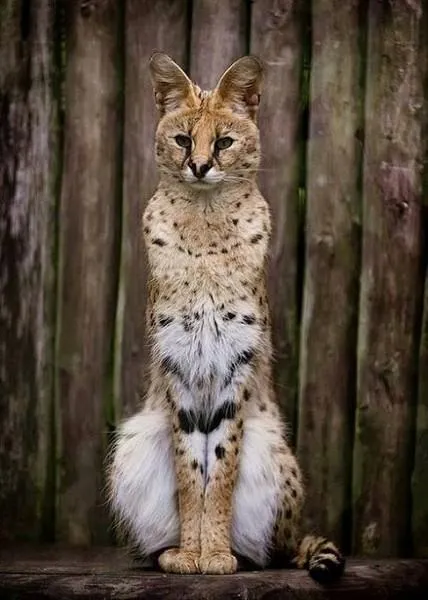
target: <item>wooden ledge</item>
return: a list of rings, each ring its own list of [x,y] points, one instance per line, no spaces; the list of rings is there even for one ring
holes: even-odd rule
[[[415,599],[426,600],[428,596],[428,560],[349,560],[345,576],[337,583],[327,587],[316,584],[305,571],[283,570],[239,573],[231,576],[177,575],[167,575],[135,567],[122,550],[110,548],[100,549],[68,549],[53,547],[22,548],[24,547],[3,547],[0,551],[0,598],[9,600],[18,598],[85,599],[167,600],[172,599],[247,600],[312,599],[335,599],[344,598],[348,600],[394,599],[408,600]]]

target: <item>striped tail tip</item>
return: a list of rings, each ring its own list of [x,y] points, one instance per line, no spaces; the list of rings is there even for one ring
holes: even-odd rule
[[[345,559],[334,543],[325,538],[313,536],[305,536],[300,545],[298,555],[296,559],[297,566],[308,569],[309,573],[313,579],[320,583],[325,584],[330,583],[340,578],[344,572],[345,564]]]

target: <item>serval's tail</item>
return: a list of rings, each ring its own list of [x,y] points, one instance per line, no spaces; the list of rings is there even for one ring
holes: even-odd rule
[[[297,552],[293,562],[298,568],[307,569],[312,577],[317,581],[321,583],[328,583],[340,578],[343,573],[345,565],[345,559],[334,543],[325,538],[311,535],[305,535],[299,545]]]

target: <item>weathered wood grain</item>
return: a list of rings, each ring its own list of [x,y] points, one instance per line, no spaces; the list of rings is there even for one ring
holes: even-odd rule
[[[246,598],[253,600],[308,599],[334,599],[359,600],[363,597],[367,600],[385,598],[402,600],[425,599],[428,585],[428,561],[419,560],[349,561],[345,575],[342,580],[332,586],[322,586],[313,581],[305,571],[287,570],[256,572],[244,572],[233,575],[220,576],[194,575],[168,575],[138,569],[127,561],[122,552],[111,550],[93,550],[73,553],[54,548],[29,551],[8,549],[7,553],[0,552],[0,596],[5,599],[32,597],[66,600],[70,598],[86,598],[97,599],[116,598],[162,600],[181,598],[188,600],[195,599],[224,600]]]
[[[420,2],[387,3],[371,0],[369,4],[363,197],[363,236],[358,355],[357,408],[354,459],[354,552],[375,555],[400,555],[408,552],[410,545],[410,476],[413,459],[413,434],[416,398],[417,332],[420,324],[422,247],[421,231],[423,146],[422,130],[423,98],[424,94],[421,70],[426,50],[419,45],[427,4]]]
[[[118,415],[126,415],[135,411],[146,388],[146,370],[150,353],[145,338],[146,261],[141,230],[141,219],[145,204],[152,194],[157,184],[157,176],[154,158],[154,135],[157,118],[148,68],[148,61],[154,50],[163,51],[171,55],[173,59],[186,68],[188,4],[185,0],[162,0],[155,2],[147,0],[130,0],[126,3],[125,24],[126,37],[125,58],[126,69],[125,78],[124,167],[122,253],[118,316],[115,395]]]
[[[304,2],[300,0],[255,0],[252,4],[250,51],[265,61],[266,73],[260,111],[260,125],[262,145],[262,168],[259,179],[262,191],[271,206],[273,218],[273,234],[269,270],[269,297],[272,314],[273,337],[275,357],[274,372],[278,398],[289,423],[294,427],[296,412],[298,350],[298,288],[297,284],[298,252],[298,200],[301,105],[299,97],[302,65],[302,15]]]
[[[360,246],[360,211],[359,182],[361,159],[361,144],[358,133],[361,129],[363,93],[361,88],[360,1],[315,0],[312,4],[312,46],[310,123],[307,159],[307,190],[305,272],[300,349],[298,456],[307,482],[305,525],[310,530],[316,530],[331,537],[343,546],[348,547],[350,526],[352,451],[355,392],[355,374]]]
[[[65,101],[65,143],[60,222],[60,258],[61,270],[58,356],[59,460],[58,538],[74,544],[87,544],[108,539],[108,521],[105,514],[102,479],[106,424],[105,413],[108,392],[106,388],[113,332],[115,287],[115,269],[119,245],[116,234],[117,145],[118,141],[118,77],[116,62],[118,53],[117,4],[109,2],[93,5],[91,10],[83,10],[79,3],[68,3],[66,19],[67,27]]]
[[[424,312],[420,348],[419,371],[418,401],[415,444],[415,460],[412,481],[412,518],[413,540],[413,549],[416,556],[428,557],[428,270],[425,281],[425,291]],[[428,216],[428,202],[425,208]],[[428,218],[426,218],[426,225],[428,225]]]
[[[425,277],[423,317],[421,328],[419,362],[418,398],[415,442],[415,456],[412,480],[412,511],[413,553],[417,556],[428,557],[428,167],[428,14],[428,10],[424,10],[420,41],[421,47],[421,73],[425,92],[424,111],[421,116],[422,122],[422,137],[425,143],[424,152],[425,159],[423,205],[423,223],[424,237]]]
[[[199,0],[193,3],[190,58],[190,71],[192,79],[203,89],[212,89],[225,69],[235,60],[246,53],[248,33],[247,29],[249,4],[242,0],[230,0],[226,3],[222,0]]]
[[[10,0],[0,0],[0,538],[37,538],[41,532],[41,518],[46,505],[47,463],[49,449],[49,418],[52,399],[52,371],[54,283],[54,235],[53,220],[55,201],[52,184],[55,166],[56,138],[51,128],[54,118],[55,105],[50,85],[52,76],[53,54],[51,43],[53,12],[51,3],[43,2],[32,4]]]

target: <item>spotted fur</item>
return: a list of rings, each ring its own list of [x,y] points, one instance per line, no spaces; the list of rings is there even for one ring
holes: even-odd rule
[[[143,555],[159,553],[159,564],[166,572],[234,573],[238,554],[260,567],[268,566],[278,553],[288,563],[307,569],[318,580],[328,581],[343,572],[343,558],[332,542],[300,535],[299,526],[304,488],[298,464],[286,441],[286,431],[274,395],[271,374],[272,351],[265,279],[265,267],[271,228],[269,208],[254,182],[260,158],[258,129],[256,123],[262,73],[260,62],[251,56],[239,60],[225,72],[214,92],[202,92],[167,55],[156,54],[150,62],[156,102],[161,116],[156,135],[156,151],[161,180],[144,213],[143,230],[150,270],[148,322],[152,347],[150,385],[144,408],[121,425],[113,456],[110,475],[112,505],[117,516]]]

